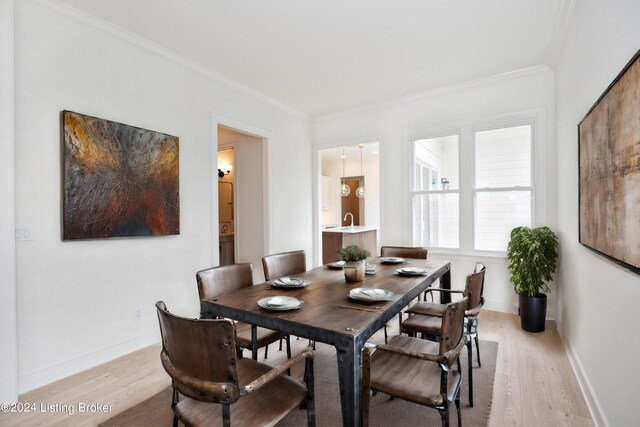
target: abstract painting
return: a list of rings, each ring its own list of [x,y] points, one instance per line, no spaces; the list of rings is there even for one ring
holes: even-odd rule
[[[579,239],[580,243],[635,272],[640,274],[640,50],[625,67],[579,124]]]
[[[117,237],[179,234],[179,166],[178,137],[68,111],[62,111],[62,121],[64,150],[63,183],[64,187],[63,202],[63,240],[89,239]]]

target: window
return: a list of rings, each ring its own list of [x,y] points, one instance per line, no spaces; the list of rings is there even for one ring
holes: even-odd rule
[[[413,165],[412,199],[413,207],[413,239],[416,245],[441,248],[459,248],[459,175],[458,171],[459,157],[458,153],[459,135],[450,135],[442,137],[414,140],[413,145],[414,160]]]
[[[524,125],[475,132],[475,167],[474,200],[475,221],[474,228],[474,250],[506,251],[510,230],[519,225],[531,225],[533,188],[532,183],[532,125]]]
[[[515,226],[533,224],[534,201],[533,158],[533,123],[525,117],[519,117],[513,125],[498,127],[475,129],[469,124],[442,136],[419,137],[412,140],[412,176],[410,189],[412,208],[412,231],[414,244],[436,249],[450,249],[466,251],[505,252],[511,231]]]

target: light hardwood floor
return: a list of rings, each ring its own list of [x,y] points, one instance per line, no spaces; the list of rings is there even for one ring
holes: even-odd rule
[[[589,426],[593,425],[554,322],[547,322],[547,331],[538,334],[526,333],[519,328],[519,317],[511,314],[483,311],[480,317],[480,339],[499,342],[499,346],[492,408],[489,426]],[[36,412],[15,414],[9,413],[0,413],[0,426],[15,426],[56,425],[63,426],[94,426],[116,414],[146,399],[167,386],[170,382],[159,362],[159,345],[140,350],[108,363],[75,375],[20,396],[20,402],[31,402],[36,404]],[[99,413],[78,413],[79,403],[113,405],[111,412]],[[40,412],[40,403],[67,405],[76,409],[73,414],[64,411],[60,413]],[[284,355],[272,344],[268,362],[277,363]],[[293,340],[294,350],[306,346],[307,340]],[[382,342],[382,335],[378,332],[372,341]],[[397,327],[397,322],[391,322],[391,334]]]

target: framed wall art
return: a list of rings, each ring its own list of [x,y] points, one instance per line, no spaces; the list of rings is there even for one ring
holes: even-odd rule
[[[174,235],[180,232],[179,185],[179,139],[174,136],[69,111],[62,111],[63,154],[63,240],[91,239],[133,236]]]
[[[579,239],[580,243],[635,272],[640,274],[640,51],[638,51],[585,116],[578,126],[579,142]]]

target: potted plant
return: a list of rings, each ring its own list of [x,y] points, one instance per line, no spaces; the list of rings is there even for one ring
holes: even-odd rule
[[[345,262],[343,267],[344,269],[345,280],[348,282],[364,281],[365,277],[365,259],[371,255],[369,251],[361,248],[356,245],[352,245],[339,250],[337,255],[340,260]]]
[[[544,332],[545,326],[547,295],[541,291],[549,292],[547,282],[552,280],[551,274],[556,271],[556,266],[558,239],[554,232],[548,227],[529,227],[521,226],[513,229],[510,234],[510,239],[507,250],[508,266],[511,281],[514,286],[515,291],[519,296],[519,311],[522,329],[531,332]]]

